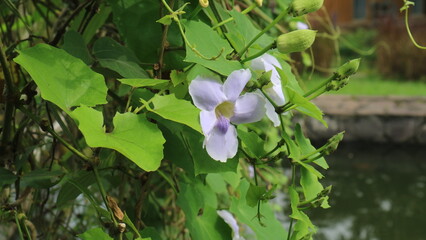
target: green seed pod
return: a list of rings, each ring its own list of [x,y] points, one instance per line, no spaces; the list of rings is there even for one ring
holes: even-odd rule
[[[284,34],[280,35],[277,39],[277,47],[279,52],[286,54],[294,52],[300,52],[305,50],[310,47],[313,43],[315,39],[316,33],[316,31],[307,29],[303,29],[301,30],[297,30]]]
[[[316,11],[322,7],[323,3],[324,0],[293,0],[293,1],[289,7],[288,11],[293,17],[299,16],[312,12]]]
[[[354,59],[347,62],[337,69],[336,73],[338,78],[342,79],[347,78],[352,75],[356,73],[359,67],[361,58],[357,58],[359,59]]]

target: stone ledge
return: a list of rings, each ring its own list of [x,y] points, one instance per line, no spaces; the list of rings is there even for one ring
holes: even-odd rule
[[[324,118],[328,122],[329,128],[325,128],[319,121],[311,118],[304,118],[296,117],[296,121],[304,125],[305,133],[313,140],[324,140],[329,138],[338,132],[342,131],[346,131],[344,141],[386,142],[426,144],[426,97],[411,97],[389,96],[385,97],[369,96],[325,95],[314,100],[315,104],[322,109],[325,114]]]

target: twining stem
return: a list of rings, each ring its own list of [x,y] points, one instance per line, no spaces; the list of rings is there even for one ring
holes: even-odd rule
[[[272,48],[274,48],[276,46],[276,42],[274,42],[270,44],[261,50],[257,52],[257,53],[250,56],[246,58],[241,61],[243,63],[249,61],[258,57],[259,57]]]
[[[422,46],[417,43],[414,38],[411,32],[408,22],[408,6],[405,10],[405,24],[407,31],[408,34],[411,40],[416,47],[420,49],[426,50],[426,46]]]
[[[15,212],[15,223],[16,223],[19,234],[21,240],[25,240],[25,238],[24,238],[22,230],[20,225],[20,221],[19,221],[17,212]]]
[[[287,13],[287,11],[282,11],[275,19],[260,32],[240,51],[236,54],[240,57],[242,57],[244,54],[253,43],[257,40],[264,34],[277,24]]]
[[[90,162],[90,158],[86,156],[81,152],[75,148],[61,137],[51,128],[48,126],[43,126],[39,117],[35,115],[31,112],[22,106],[18,106],[18,109],[34,121],[41,127],[43,127],[44,130],[48,132],[55,138],[60,142],[73,153],[80,158],[85,161]]]
[[[109,212],[111,216],[111,218],[113,222],[115,227],[117,227],[118,224],[116,220],[113,212],[109,206],[109,205],[106,198],[106,193],[101,182],[97,168],[94,165],[93,170],[94,174],[99,188],[101,193],[101,195],[105,205]]]
[[[1,143],[0,145],[7,145],[9,141],[12,130],[12,126],[14,110],[15,106],[14,105],[15,89],[13,83],[12,76],[9,69],[7,62],[6,57],[3,51],[3,46],[0,41],[0,63],[3,70],[5,81],[6,88],[5,95],[5,100],[6,104],[5,109]]]
[[[215,29],[225,24],[234,20],[234,17],[229,17],[231,18],[228,18],[213,26],[212,29]],[[241,13],[245,15],[246,14],[253,10],[257,5],[256,3],[252,3],[248,8],[244,9]]]

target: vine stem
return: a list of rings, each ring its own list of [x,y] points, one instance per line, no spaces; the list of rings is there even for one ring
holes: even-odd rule
[[[99,188],[101,193],[102,198],[106,207],[108,210],[110,214],[115,227],[119,226],[116,220],[113,212],[109,206],[109,205],[106,198],[106,193],[101,182],[98,171],[96,167],[93,167],[93,171]]]
[[[3,46],[0,41],[0,63],[3,70],[5,81],[6,86],[5,97],[5,105],[4,122],[2,131],[2,135],[1,144],[5,146],[8,144],[12,130],[12,124],[13,120],[14,108],[15,89],[13,83],[12,76],[9,70],[7,62],[6,57],[3,51]]]
[[[215,29],[225,24],[234,20],[234,17],[229,17],[231,18],[228,18],[213,26],[212,29]],[[252,3],[248,8],[244,9],[241,13],[245,15],[246,14],[253,10],[257,5],[256,3]]]
[[[90,158],[86,156],[81,152],[75,148],[61,137],[51,128],[48,126],[43,126],[43,130],[44,129],[48,132],[55,138],[60,142],[73,153],[80,158],[85,161],[90,162]],[[41,121],[38,117],[22,106],[18,106],[18,109],[28,116],[29,117],[34,121],[41,127],[42,126]]]
[[[18,217],[18,215],[16,211],[15,213],[15,220],[19,234],[21,240],[22,240],[26,239],[24,238],[22,230],[20,224]]]
[[[411,40],[416,47],[423,50],[426,50],[426,47],[424,46],[419,45],[415,40],[411,32],[408,22],[408,6],[406,10],[405,8],[405,24],[407,31],[408,34]]]
[[[243,63],[244,63],[251,60],[261,56],[262,55],[272,48],[276,46],[276,42],[274,42],[270,44],[261,50],[257,52],[257,53],[250,56],[241,61]]]
[[[240,57],[244,56],[243,55],[254,42],[258,39],[264,34],[277,24],[287,13],[287,11],[282,11],[275,19],[260,32],[240,51],[236,54]]]

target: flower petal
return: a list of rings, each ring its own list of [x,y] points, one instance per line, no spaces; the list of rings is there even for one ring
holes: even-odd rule
[[[282,68],[280,64],[276,58],[271,55],[267,54],[263,54],[262,56],[257,58],[253,60],[252,61],[251,65],[252,69],[266,71],[264,72],[272,71],[271,76],[271,82],[275,85],[281,85],[281,82],[280,77],[278,73],[275,68],[275,66],[281,69]]]
[[[232,123],[236,124],[245,123],[249,123],[259,121],[265,114],[266,109],[265,108],[265,101],[263,97],[258,94],[254,93],[248,93],[239,97],[236,101],[235,105],[234,116],[230,119]]]
[[[225,94],[223,92],[222,88],[222,84],[213,79],[197,76],[189,85],[189,92],[193,100],[196,107],[203,110],[210,111],[214,109],[218,104],[226,100]]]
[[[239,228],[238,224],[235,218],[229,211],[225,210],[217,210],[217,214],[230,226],[233,232],[233,240],[240,239]]]
[[[268,95],[274,102],[276,105],[281,106],[285,104],[285,99],[284,94],[283,94],[281,85],[273,85],[272,87],[263,89],[265,90],[265,91]]]
[[[223,90],[228,100],[233,101],[235,101],[241,93],[247,83],[250,79],[251,77],[251,73],[249,69],[243,70],[245,69],[240,69],[242,70],[237,70],[232,72],[228,77],[223,86]]]
[[[214,127],[210,133],[205,140],[206,149],[209,155],[214,159],[225,163],[227,159],[235,156],[237,152],[238,146],[237,133],[235,127],[232,125],[230,125],[227,132],[224,135],[218,127]]]
[[[276,112],[274,107],[269,101],[263,94],[260,90],[256,90],[256,93],[260,94],[265,100],[266,115],[273,123],[274,127],[276,127],[280,125],[280,121],[279,116]]]
[[[204,134],[204,135],[208,135],[215,125],[216,123],[216,116],[215,111],[208,111],[202,110],[200,113],[200,122],[202,130]]]

